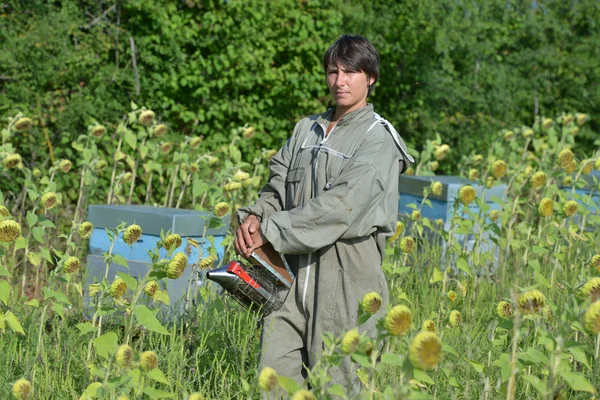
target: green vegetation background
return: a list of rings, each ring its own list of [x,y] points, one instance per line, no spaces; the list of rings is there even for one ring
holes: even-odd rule
[[[372,100],[379,114],[393,122],[408,143],[417,151],[437,133],[456,150],[438,172],[453,173],[462,154],[483,151],[499,129],[533,123],[536,116],[554,117],[563,111],[581,111],[592,115],[592,127],[577,138],[581,150],[592,145],[591,133],[600,128],[595,116],[600,110],[600,6],[597,0],[512,2],[504,0],[479,0],[471,2],[428,0],[299,0],[162,1],[158,0],[11,0],[0,2],[0,118],[22,111],[38,124],[46,127],[58,158],[73,155],[69,145],[93,119],[114,129],[132,100],[156,111],[158,118],[169,125],[171,133],[204,135],[208,150],[229,142],[231,129],[247,124],[258,128],[253,140],[239,144],[245,159],[250,160],[262,148],[278,148],[290,134],[295,122],[304,115],[323,112],[330,104],[320,60],[327,47],[342,33],[365,34],[375,45],[381,54],[381,76]],[[48,150],[39,129],[23,135],[14,143],[26,162],[39,165],[48,162]],[[133,65],[132,42],[136,50],[137,77]]]

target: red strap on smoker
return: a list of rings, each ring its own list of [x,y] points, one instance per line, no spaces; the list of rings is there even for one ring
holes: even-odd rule
[[[233,273],[241,278],[241,279],[252,287],[256,289],[260,288],[260,285],[253,279],[250,276],[244,269],[242,265],[235,261],[231,261],[227,268],[227,272]]]

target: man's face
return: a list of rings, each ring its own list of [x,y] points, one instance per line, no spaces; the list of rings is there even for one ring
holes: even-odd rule
[[[327,83],[331,94],[335,102],[337,107],[342,109],[346,112],[350,112],[365,105],[368,92],[369,86],[373,82],[373,78],[368,78],[364,72],[360,71],[352,71],[340,64],[329,66],[327,72]]]

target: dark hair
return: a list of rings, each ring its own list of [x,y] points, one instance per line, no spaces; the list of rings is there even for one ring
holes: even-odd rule
[[[377,52],[373,45],[363,36],[345,34],[337,39],[329,48],[326,52],[323,58],[323,66],[326,73],[330,65],[335,65],[340,64],[352,71],[359,72],[363,72],[370,78],[374,78],[373,84],[369,88],[368,94],[370,94],[379,77],[379,57]]]

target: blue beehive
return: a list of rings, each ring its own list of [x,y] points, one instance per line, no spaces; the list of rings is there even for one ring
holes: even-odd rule
[[[224,219],[224,226],[217,228],[210,228],[208,222],[209,213],[190,210],[147,206],[143,205],[90,205],[88,212],[88,219],[94,226],[89,243],[89,253],[87,257],[87,273],[86,284],[98,282],[104,278],[106,267],[103,254],[108,251],[111,242],[106,229],[114,229],[124,221],[126,225],[137,224],[142,228],[142,237],[131,246],[124,242],[122,234],[117,238],[111,254],[123,256],[128,262],[129,268],[113,262],[109,267],[108,280],[112,281],[118,272],[123,272],[137,278],[145,276],[151,265],[151,259],[147,252],[155,248],[160,239],[160,231],[180,234],[183,243],[172,253],[185,252],[188,258],[188,266],[181,277],[175,280],[169,279],[167,288],[171,305],[181,304],[181,299],[187,294],[188,281],[192,278],[195,291],[203,282],[202,277],[191,277],[192,265],[200,258],[209,256],[208,249],[211,244],[206,238],[212,235],[219,260],[224,254],[223,241],[228,231],[229,221],[228,217]],[[161,258],[167,257],[167,251],[163,247],[159,251]],[[188,239],[201,243],[202,246],[195,247]]]
[[[471,185],[476,191],[478,198],[482,198],[489,206],[488,214],[492,209],[500,210],[500,205],[492,201],[493,197],[502,198],[506,188],[505,184],[495,186],[489,189],[479,184],[458,176],[415,176],[403,175],[399,181],[399,188],[400,196],[398,209],[399,219],[403,219],[410,223],[410,216],[413,210],[410,206],[412,204],[421,209],[421,216],[431,220],[442,219],[445,230],[449,228],[460,188],[466,185]],[[420,205],[424,202],[424,189],[430,186],[432,182],[440,182],[442,186],[441,194],[437,196],[431,193],[427,197],[427,201],[431,202],[431,207],[427,204]],[[484,232],[482,236],[484,244],[480,246],[480,250],[495,253],[498,247],[489,240],[489,232]],[[472,235],[457,235],[461,246],[466,244],[467,251],[473,250],[475,239]],[[474,202],[469,205],[469,210],[475,213],[480,211],[479,206]],[[435,238],[439,240],[440,236],[426,230],[426,235],[431,239]],[[466,214],[462,213],[461,218],[471,218]],[[445,253],[445,242],[440,243]],[[481,227],[474,227],[475,231]]]

